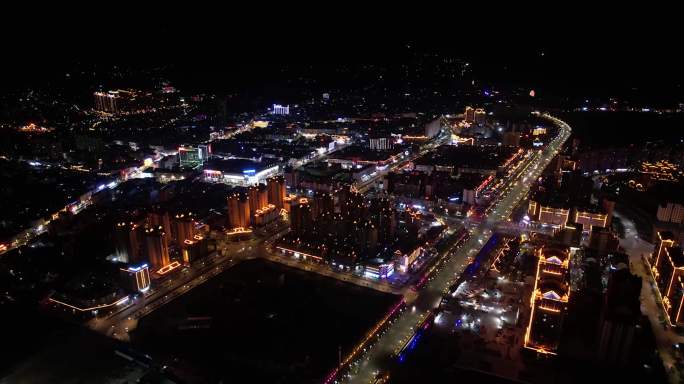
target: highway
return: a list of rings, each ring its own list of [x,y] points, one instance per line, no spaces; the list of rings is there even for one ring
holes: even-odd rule
[[[463,271],[467,265],[469,258],[479,251],[491,236],[492,230],[499,221],[509,217],[514,207],[526,196],[533,181],[537,179],[544,169],[558,152],[570,135],[571,128],[564,122],[550,115],[540,115],[555,124],[559,129],[559,135],[541,151],[527,159],[522,172],[517,173],[504,189],[495,202],[485,220],[471,230],[471,237],[461,246],[450,251],[450,257],[429,281],[410,304],[411,309],[401,312],[383,332],[377,335],[375,342],[366,349],[366,353],[351,363],[347,374],[343,377],[338,377],[336,382],[363,383],[373,382],[377,375],[386,374],[387,363],[413,335],[416,327],[440,302],[442,297]],[[345,367],[341,367],[340,372],[345,372]]]

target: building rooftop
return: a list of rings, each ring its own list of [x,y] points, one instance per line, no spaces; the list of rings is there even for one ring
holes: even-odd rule
[[[495,170],[499,167],[504,165],[508,159],[512,157],[516,150],[508,147],[480,146],[459,146],[443,145],[433,152],[422,156],[415,160],[415,164],[420,165],[450,166],[462,168],[489,169]]]
[[[242,174],[254,172],[258,172],[275,164],[269,161],[256,161],[245,159],[217,159],[215,158],[208,161],[204,164],[204,170],[220,171],[226,173]]]

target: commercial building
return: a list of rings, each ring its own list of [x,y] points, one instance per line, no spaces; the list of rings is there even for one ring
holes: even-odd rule
[[[208,159],[212,148],[208,145],[198,145],[196,146],[180,146],[178,149],[179,164],[182,169],[192,169],[197,168],[203,165]]]
[[[204,180],[208,182],[217,182],[246,187],[258,184],[265,183],[266,179],[277,174],[280,166],[264,161],[257,161],[242,159],[222,159],[224,160],[213,159],[204,165]]]
[[[529,323],[524,338],[524,347],[546,354],[556,354],[560,339],[564,319],[567,309],[570,292],[568,277],[569,262],[570,256],[569,249],[564,247],[545,245],[536,251],[538,262],[535,283],[530,302],[531,310]]]
[[[593,183],[591,179],[576,171],[571,172],[555,174],[545,178],[543,183],[537,185],[529,200],[528,207],[528,215],[532,221],[560,228],[570,225],[581,226],[584,232],[591,232],[592,227],[609,228],[612,218],[612,214],[614,207],[614,201],[605,197],[601,199],[601,204],[594,203],[596,199],[593,195]]]

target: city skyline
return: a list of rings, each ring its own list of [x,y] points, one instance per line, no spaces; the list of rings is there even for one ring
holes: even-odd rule
[[[617,379],[678,383],[684,365],[682,251],[684,240],[684,102],[681,72],[664,40],[638,47],[628,36],[595,35],[591,42],[569,33],[570,43],[531,41],[511,35],[493,42],[467,36],[477,27],[461,26],[462,35],[442,24],[440,38],[388,37],[389,30],[366,36],[363,31],[319,30],[322,40],[263,33],[241,38],[197,39],[215,28],[179,30],[172,19],[135,29],[105,29],[98,38],[135,42],[121,52],[117,46],[77,52],[84,26],[61,29],[32,47],[62,40],[62,56],[52,62],[7,63],[0,100],[0,202],[0,307],[7,315],[0,323],[11,345],[20,346],[4,357],[1,377],[8,382],[203,382],[364,383],[444,382],[461,379],[538,383],[587,381],[598,371],[612,371]],[[544,25],[532,24],[525,27],[538,32]]]

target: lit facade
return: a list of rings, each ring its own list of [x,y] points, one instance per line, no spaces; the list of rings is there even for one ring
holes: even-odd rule
[[[475,121],[475,109],[469,106],[467,106],[465,107],[464,116],[464,120],[468,123],[474,123]]]
[[[537,250],[538,262],[534,288],[530,302],[531,311],[529,323],[524,338],[524,347],[546,354],[556,354],[560,338],[562,326],[570,294],[570,288],[568,279],[569,257],[569,250],[565,248],[545,246]]]
[[[577,224],[582,224],[585,230],[591,231],[591,228],[595,226],[605,228],[607,225],[608,215],[602,213],[585,211],[577,210],[575,213],[574,222]]]
[[[236,193],[228,196],[228,223],[231,228],[238,228],[240,227],[245,228],[250,227],[251,216],[250,215],[250,206],[249,197]]]
[[[138,223],[130,222],[120,222],[115,225],[115,249],[117,260],[121,262],[135,263],[141,260],[142,234],[142,228]]]
[[[210,153],[210,146],[206,145],[199,145],[194,147],[192,146],[180,146],[178,149],[179,163],[180,167],[185,169],[192,168],[196,168],[200,166],[207,161]]]
[[[290,107],[289,105],[285,106],[278,104],[273,104],[272,113],[275,115],[289,115],[290,111]]]
[[[684,325],[684,319],[682,316],[681,310],[684,303],[684,255],[680,246],[676,244],[671,233],[667,232],[659,232],[652,260],[651,271],[661,297],[660,302],[666,315],[668,323],[672,326],[680,327]]]
[[[120,109],[119,103],[120,97],[117,91],[111,91],[107,92],[94,92],[94,99],[95,109],[98,111],[110,113],[119,113]]]
[[[168,235],[164,232],[162,226],[152,227],[146,229],[145,232],[146,255],[152,269],[156,271],[170,264],[170,260],[168,246]]]
[[[151,283],[148,264],[144,263],[137,266],[130,266],[120,269],[123,279],[124,285],[128,290],[143,293],[149,290]]]
[[[570,213],[569,209],[548,206],[544,206],[534,200],[530,200],[528,207],[528,214],[532,220],[540,222],[540,223],[555,226],[564,227],[567,225]]]
[[[279,169],[279,165],[272,165],[259,170],[253,169],[245,169],[240,172],[223,171],[214,169],[204,169],[204,180],[208,182],[217,182],[240,186],[251,186],[255,184],[260,184],[266,182],[266,179],[277,174]]]

